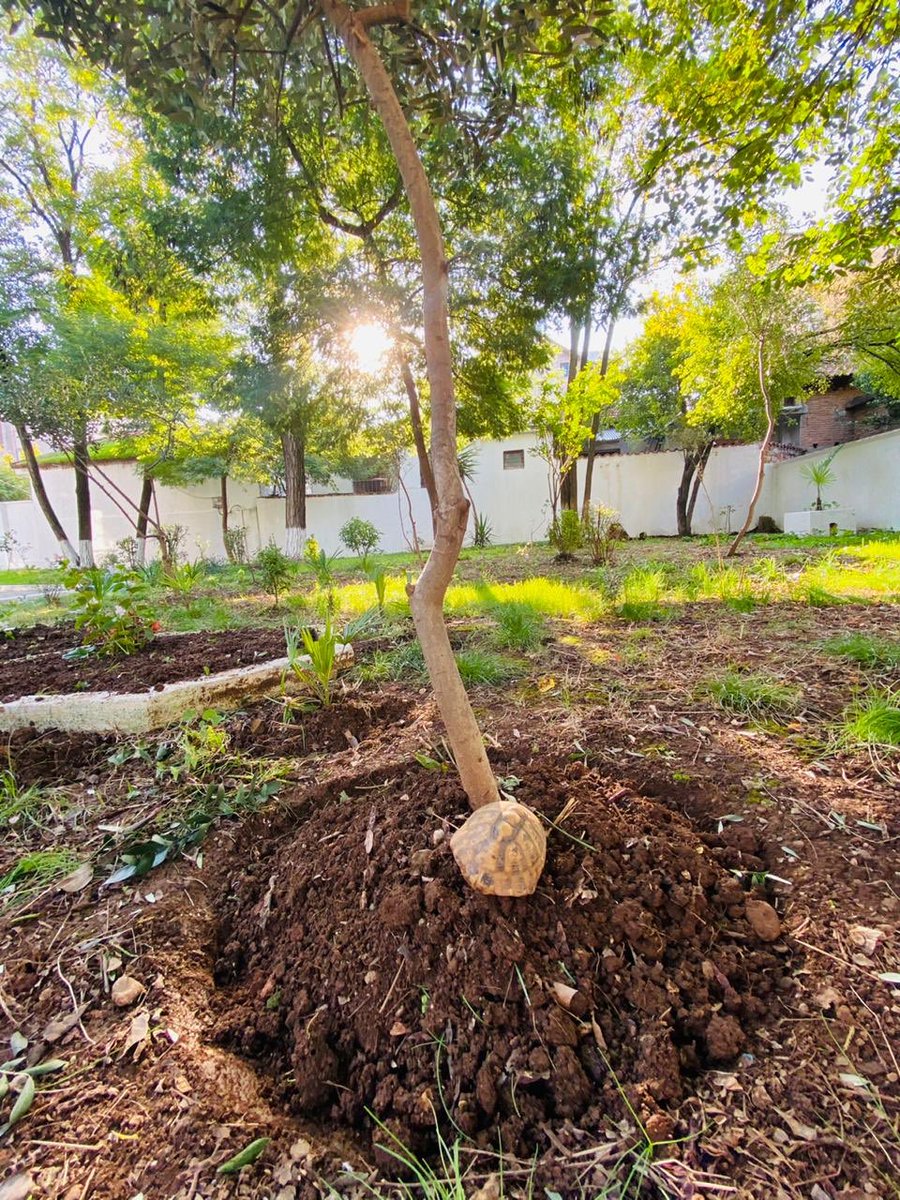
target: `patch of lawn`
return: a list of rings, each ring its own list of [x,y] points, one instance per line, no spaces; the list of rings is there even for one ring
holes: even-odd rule
[[[523,669],[520,662],[479,647],[466,647],[455,655],[460,674],[464,684],[496,686],[522,675]]]
[[[723,708],[747,716],[766,716],[787,715],[797,711],[802,701],[801,689],[764,674],[730,670],[718,677],[708,680],[700,686],[700,694],[713,697]]]
[[[856,662],[862,666],[876,668],[889,668],[900,666],[900,641],[854,633],[831,639],[823,644],[823,648],[827,653]]]
[[[900,694],[888,691],[874,691],[857,702],[845,714],[841,729],[841,740],[847,744],[892,750],[900,748]]]

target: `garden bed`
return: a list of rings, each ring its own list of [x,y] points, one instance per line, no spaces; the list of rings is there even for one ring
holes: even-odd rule
[[[87,732],[146,732],[178,721],[188,712],[213,707],[232,708],[250,698],[294,684],[289,659],[283,653],[285,636],[266,631],[239,631],[161,636],[131,655],[97,656],[65,660],[64,651],[80,645],[70,627],[38,627],[10,636],[0,644],[0,663],[4,690],[0,705],[0,732],[29,727]],[[339,645],[335,655],[342,664],[352,661],[352,647]]]

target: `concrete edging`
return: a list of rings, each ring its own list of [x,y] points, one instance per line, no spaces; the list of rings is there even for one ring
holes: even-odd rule
[[[290,659],[284,657],[251,666],[234,668],[199,678],[174,682],[142,693],[99,692],[25,697],[0,705],[0,732],[11,732],[21,728],[54,729],[70,732],[146,732],[177,722],[187,710],[238,705],[245,700],[266,693],[274,685],[279,688],[283,673],[289,668]],[[336,648],[336,659],[344,667],[354,660],[351,645],[339,644]],[[289,674],[285,686],[296,691],[295,681]],[[299,661],[308,665],[311,659],[304,655]]]

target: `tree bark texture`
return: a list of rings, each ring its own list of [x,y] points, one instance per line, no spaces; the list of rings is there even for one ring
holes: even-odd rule
[[[293,432],[287,431],[281,434],[281,440],[285,464],[285,552],[288,557],[300,559],[302,553],[306,527],[306,492],[305,449],[302,439]]]
[[[38,504],[59,546],[61,556],[74,565],[80,565],[79,555],[68,538],[47,494],[39,466],[28,431],[23,425],[16,425],[16,431],[23,448],[23,452],[33,491]]]
[[[136,544],[136,565],[141,566],[145,565],[146,559],[146,546],[150,507],[153,498],[154,488],[153,476],[148,473],[143,478],[135,526]]]
[[[432,524],[434,528],[437,506],[437,496],[434,475],[424,436],[418,390],[409,362],[405,354],[400,350],[400,369],[409,404],[411,425],[417,456],[421,481],[427,492],[432,513]]]
[[[757,502],[761,493],[764,479],[766,457],[773,438],[775,426],[775,415],[765,377],[765,364],[764,360],[765,338],[761,335],[758,341],[758,351],[757,358],[759,387],[763,398],[767,423],[766,433],[760,447],[756,480],[745,521],[732,542],[725,556],[729,558],[735,555],[746,533],[752,526]]]
[[[600,430],[600,413],[596,413],[592,418],[591,425],[591,439],[589,444],[585,468],[584,489],[582,508],[582,518],[585,523],[590,519],[590,511],[592,500],[593,471],[596,454],[596,440]],[[607,329],[601,361],[600,372],[601,378],[605,377],[608,371],[612,340],[615,327],[615,320],[611,316]]]
[[[401,175],[415,225],[422,263],[424,339],[431,407],[431,458],[437,502],[433,548],[411,595],[412,614],[435,695],[466,794],[473,809],[499,800],[499,793],[482,738],[456,664],[443,615],[443,603],[465,536],[469,509],[458,470],[456,440],[456,416],[449,331],[448,294],[448,267],[434,198],[411,131],[383,61],[365,31],[372,20],[350,10],[342,0],[321,0],[322,11],[337,31],[359,71],[374,109],[382,121]],[[408,4],[398,4],[394,12],[400,20],[408,16]]]
[[[91,507],[89,473],[90,463],[86,427],[82,421],[76,429],[73,447],[75,479],[76,506],[80,565],[87,568],[94,566]]]
[[[577,511],[578,506],[577,481],[577,460],[563,475],[559,492],[559,499],[562,508]],[[580,348],[582,327],[573,320],[570,325],[570,336],[569,357],[567,371],[566,390],[570,388],[580,369]],[[585,358],[586,356],[588,331],[586,327],[585,332]]]

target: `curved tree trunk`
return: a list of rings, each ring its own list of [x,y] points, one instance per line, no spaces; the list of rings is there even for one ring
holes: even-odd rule
[[[400,350],[400,369],[409,404],[411,425],[420,473],[420,479],[428,494],[432,515],[432,523],[434,528],[437,506],[437,496],[434,475],[424,436],[418,390],[409,362],[405,354]]]
[[[15,427],[23,449],[23,453],[35,498],[58,544],[61,557],[71,563],[79,565],[79,556],[66,534],[64,529],[55,512],[46,491],[40,469],[28,431],[22,424]]]
[[[705,471],[714,443],[710,440],[702,448],[696,465],[694,480],[686,510],[686,525],[687,535],[691,535],[693,518],[696,502],[703,479]]]
[[[304,445],[302,439],[292,432],[288,431],[281,435],[281,440],[285,464],[285,553],[289,558],[298,559],[302,556],[306,527],[306,483]]]
[[[437,501],[433,550],[411,594],[412,614],[436,698],[465,791],[473,809],[499,800],[499,793],[482,738],[458,670],[443,617],[442,605],[466,534],[468,507],[457,465],[456,420],[448,314],[448,268],[434,199],[407,120],[381,57],[366,34],[367,23],[385,19],[408,20],[409,0],[402,0],[395,6],[385,5],[355,13],[340,0],[321,0],[322,10],[338,32],[359,71],[374,108],[383,124],[402,177],[416,229],[422,262],[424,335],[431,404],[431,457]]]
[[[587,522],[590,518],[590,511],[592,499],[592,486],[594,462],[596,455],[596,440],[599,433],[601,413],[595,413],[592,419],[591,426],[592,435],[588,448],[585,470],[583,503],[582,504],[582,521]],[[600,372],[601,378],[605,377],[608,371],[612,340],[615,327],[615,317],[610,317],[605,339],[601,362]]]
[[[580,352],[582,328],[572,320],[570,327],[570,346],[566,385],[567,391],[575,379],[587,358],[589,333],[589,322],[584,328],[584,350]],[[578,510],[577,459],[562,476],[559,494],[559,501],[562,509]]]
[[[765,378],[764,357],[764,339],[761,335],[758,344],[758,380],[764,403],[767,424],[766,433],[760,447],[756,481],[745,521],[726,553],[725,557],[729,558],[735,555],[746,533],[752,526],[757,502],[761,493],[764,480],[765,464],[769,448],[773,438],[775,426],[775,415]]]

